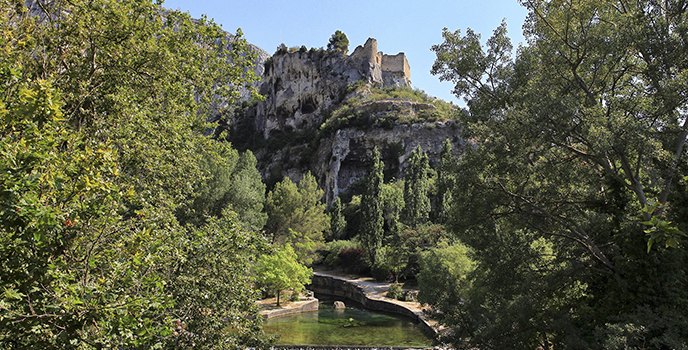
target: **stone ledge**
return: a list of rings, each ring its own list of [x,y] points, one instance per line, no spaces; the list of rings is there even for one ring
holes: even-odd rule
[[[312,278],[311,284],[308,289],[316,293],[346,298],[358,303],[367,309],[397,314],[408,317],[418,322],[424,332],[434,339],[439,334],[440,330],[436,322],[427,318],[420,307],[411,307],[403,304],[409,304],[380,296],[373,293],[366,293],[363,287],[359,285],[353,280],[349,280],[344,277],[330,275],[319,272],[315,272]]]
[[[306,312],[311,312],[319,310],[319,300],[316,298],[309,298],[308,300],[293,302],[283,307],[271,309],[264,309],[258,313],[266,319],[301,313]]]

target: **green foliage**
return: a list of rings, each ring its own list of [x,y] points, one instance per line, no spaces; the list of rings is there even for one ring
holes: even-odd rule
[[[448,139],[444,141],[437,170],[437,178],[436,185],[437,189],[436,198],[436,203],[434,217],[434,221],[441,223],[445,223],[448,218],[453,200],[452,195],[452,191],[456,183],[456,178],[452,169],[452,167],[456,162],[452,149],[453,147],[451,141]]]
[[[318,185],[314,177],[308,171],[296,186],[288,177],[275,185],[274,189],[268,194],[267,203],[268,221],[266,227],[267,231],[272,235],[273,242],[280,244],[291,244],[299,256],[299,261],[306,264],[311,264],[314,258],[314,254],[319,245],[324,241],[323,233],[330,229],[330,223],[325,204],[321,202],[324,192]]]
[[[240,156],[234,172],[232,174],[230,191],[224,196],[224,203],[233,211],[237,214],[237,218],[241,222],[243,227],[248,230],[258,231],[262,229],[267,220],[267,215],[264,211],[266,187],[262,180],[261,175],[257,168],[257,160],[251,151],[247,150]]]
[[[240,33],[229,39],[220,28],[204,19],[193,22],[188,15],[163,9],[152,2],[74,1],[0,3],[2,41],[0,51],[0,259],[3,271],[0,286],[0,348],[6,349],[45,348],[232,348],[262,344],[252,287],[254,278],[243,273],[253,260],[260,243],[256,236],[239,228],[235,215],[215,207],[219,202],[210,188],[223,189],[229,172],[217,171],[222,165],[234,170],[237,155],[230,147],[203,136],[206,115],[220,106],[231,107],[240,95],[239,89],[252,81],[253,56]],[[177,214],[200,205],[195,198],[211,198],[209,207],[202,207],[203,218],[187,216],[189,225],[182,225]]]
[[[593,348],[605,347],[686,348],[688,316],[675,311],[688,309],[686,275],[688,267],[685,187],[680,180],[686,176],[686,118],[685,97],[688,93],[686,33],[688,29],[682,1],[620,3],[592,1],[537,1],[523,2],[530,14],[524,27],[528,44],[514,55],[503,24],[483,46],[477,33],[443,32],[444,42],[432,48],[438,56],[432,72],[455,84],[455,95],[466,98],[471,113],[464,120],[466,135],[479,146],[466,152],[453,169],[460,181],[454,186],[450,225],[460,239],[472,249],[478,264],[461,309],[438,306],[447,323],[453,325],[456,343],[465,348]]]
[[[379,151],[376,146],[373,150],[372,159],[366,180],[365,191],[361,200],[361,213],[362,223],[359,238],[371,262],[371,266],[375,265],[377,251],[382,247],[384,234],[384,225],[382,189],[384,179],[383,174],[384,165],[381,160]]]
[[[329,40],[327,47],[328,50],[338,51],[344,54],[348,53],[349,40],[345,33],[337,29],[333,34]]]
[[[429,223],[413,227],[405,227],[401,230],[399,240],[397,244],[406,255],[406,263],[405,270],[400,273],[408,278],[416,276],[420,268],[419,262],[421,256],[424,252],[434,248],[443,243],[446,244],[451,243],[453,240],[450,233],[446,231],[445,227],[440,224],[435,224]]]
[[[336,197],[332,205],[330,212],[330,217],[331,237],[336,240],[342,238],[345,232],[346,228],[346,220],[343,214],[342,209],[342,205],[340,197]]]
[[[257,291],[248,287],[254,285],[255,277],[245,273],[245,269],[256,262],[256,252],[264,251],[266,244],[258,234],[247,234],[233,212],[228,211],[218,219],[212,218],[202,227],[175,238],[175,248],[184,251],[186,258],[176,266],[177,272],[169,285],[169,289],[173,295],[176,307],[184,317],[178,319],[181,326],[174,344],[178,347],[199,348],[211,348],[236,347],[242,344],[260,344],[262,341],[256,331],[256,324],[242,321],[254,318],[258,310],[255,301],[258,297]],[[231,342],[227,343],[227,333],[241,335],[236,339],[230,338]],[[227,306],[236,304],[245,305],[240,308]],[[237,287],[246,289],[238,292]]]
[[[386,296],[388,298],[402,300],[403,298],[404,292],[403,294],[402,284],[398,283],[391,283],[387,291]]]
[[[277,299],[277,305],[280,306],[280,292],[285,289],[302,290],[304,286],[310,283],[312,273],[311,269],[299,263],[297,255],[293,248],[289,244],[279,248],[273,253],[261,255],[255,265],[255,272],[257,276],[259,285],[269,291],[274,291]]]
[[[350,94],[356,93],[347,99],[331,112],[320,127],[320,131],[326,133],[334,131],[344,127],[358,127],[363,129],[374,126],[381,127],[396,124],[410,124],[414,123],[455,120],[460,115],[457,107],[450,103],[427,95],[424,91],[417,89],[395,87],[391,88],[381,88],[371,87],[365,84],[359,83],[350,85]],[[430,107],[416,111],[412,109],[408,110],[390,111],[383,113],[372,113],[366,112],[366,108],[373,102],[392,100],[409,101],[431,105]]]
[[[387,281],[391,279],[396,282],[398,282],[401,273],[406,267],[408,260],[408,255],[406,250],[402,246],[394,245],[388,245],[380,247],[377,251],[375,263],[371,265],[371,273],[374,278],[380,281]]]
[[[431,209],[429,193],[430,189],[430,169],[428,157],[419,144],[418,147],[412,152],[405,172],[404,191],[404,201],[405,205],[403,213],[403,221],[409,225],[414,226],[427,222],[429,218],[429,214]]]
[[[366,252],[358,241],[339,240],[326,243],[323,264],[332,268],[337,268],[350,273],[364,273],[368,271],[368,268],[366,260]]]
[[[458,243],[453,245],[441,244],[436,248],[423,252],[420,261],[420,270],[417,276],[419,287],[419,301],[425,304],[430,304],[436,306],[444,312],[460,307],[463,300],[467,295],[466,291],[470,289],[470,274],[476,269],[476,263],[472,260],[470,249],[462,244]]]
[[[401,212],[404,207],[404,194],[403,190],[404,186],[404,182],[400,180],[392,183],[383,183],[381,190],[381,194],[383,205],[383,212],[385,237],[384,241],[389,244],[397,244],[399,240],[399,233],[402,228],[402,225],[400,219]]]

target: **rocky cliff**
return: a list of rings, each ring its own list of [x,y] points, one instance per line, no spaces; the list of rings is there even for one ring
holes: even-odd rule
[[[428,153],[432,162],[437,161],[444,139],[450,139],[459,153],[465,145],[459,135],[459,127],[453,117],[461,111],[448,104],[411,89],[410,68],[404,52],[390,56],[378,51],[376,39],[368,39],[364,45],[358,47],[348,56],[341,52],[318,49],[281,49],[265,60],[260,91],[265,98],[231,121],[231,140],[238,148],[251,149],[259,160],[259,166],[269,186],[286,175],[297,181],[306,171],[311,171],[325,189],[328,203],[338,195],[349,196],[357,191],[357,186],[366,173],[373,147],[377,146],[381,151],[387,178],[402,178],[407,158],[418,144]]]

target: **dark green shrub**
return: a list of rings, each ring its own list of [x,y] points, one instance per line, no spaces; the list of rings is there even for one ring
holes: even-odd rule
[[[387,291],[386,296],[388,298],[400,300],[403,300],[403,295],[404,293],[402,288],[402,284],[398,283],[395,283],[391,284]]]

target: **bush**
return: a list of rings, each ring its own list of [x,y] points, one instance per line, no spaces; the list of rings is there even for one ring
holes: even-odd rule
[[[387,291],[386,296],[388,298],[400,300],[403,300],[404,293],[402,288],[402,284],[398,283],[394,283],[392,284],[391,284]]]
[[[326,243],[325,250],[323,254],[324,256],[322,263],[327,266],[333,268],[339,268],[345,271],[353,273],[365,273],[368,269],[365,259],[365,252],[358,241],[340,240],[330,242]]]
[[[470,288],[471,283],[470,276],[476,267],[476,263],[471,257],[471,249],[460,243],[449,245],[442,243],[438,247],[425,252],[421,254],[420,265],[420,270],[417,277],[420,292],[418,300],[425,304],[444,307],[460,302]]]
[[[289,301],[294,302],[299,301],[300,294],[300,290],[293,290],[291,293],[289,300]]]
[[[360,274],[368,272],[368,265],[366,262],[366,255],[365,251],[361,246],[356,248],[352,248],[346,249],[341,252],[339,256],[345,271]]]

